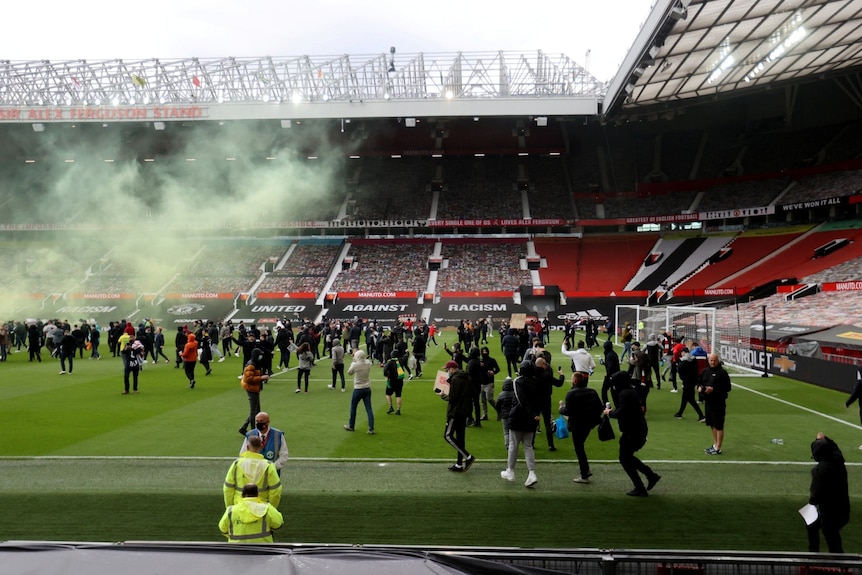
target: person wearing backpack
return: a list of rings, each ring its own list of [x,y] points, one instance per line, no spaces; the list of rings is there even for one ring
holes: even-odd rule
[[[589,484],[591,473],[585,449],[585,443],[592,429],[598,426],[601,420],[603,405],[597,392],[587,386],[587,381],[581,372],[572,373],[571,388],[564,400],[559,402],[559,410],[561,414],[568,417],[567,426],[573,441],[574,449],[578,459],[580,475],[572,480],[576,483]]]
[[[392,414],[401,415],[402,399],[402,394],[405,372],[396,357],[391,355],[384,366],[383,373],[387,381],[385,394],[388,405],[388,409],[387,414]],[[395,397],[395,407],[393,407],[393,394]]]

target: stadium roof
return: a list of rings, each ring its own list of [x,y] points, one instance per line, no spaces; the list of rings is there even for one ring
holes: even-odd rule
[[[610,84],[603,106],[605,115],[656,106],[672,107],[709,97],[741,95],[761,89],[842,75],[862,65],[862,0],[658,0],[618,72]],[[855,90],[857,99],[862,99],[862,91]]]
[[[845,76],[862,66],[862,0],[657,0],[616,75],[608,85],[598,81],[584,67],[562,54],[500,52],[392,54],[204,59],[31,62],[0,61],[0,122],[182,120],[455,117],[500,116],[624,116],[659,109],[672,109],[712,99],[837,76]],[[841,88],[862,107],[862,85],[850,79]]]

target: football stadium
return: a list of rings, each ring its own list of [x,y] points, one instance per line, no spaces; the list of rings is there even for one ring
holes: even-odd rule
[[[614,78],[604,83],[568,55],[503,51],[286,57],[0,62],[0,459],[0,552],[4,573],[236,573],[555,573],[680,575],[862,573],[862,88],[862,0],[656,0]],[[611,441],[590,430],[584,443],[569,403],[576,380],[610,412]],[[517,429],[518,389],[554,380],[528,410],[534,432]],[[260,543],[233,532],[249,498],[248,509],[266,509]],[[644,437],[629,453],[626,404],[632,396]],[[251,457],[276,476],[264,487],[241,462]],[[462,380],[469,389],[469,417],[455,407]],[[721,373],[727,375],[726,403],[709,395]],[[254,488],[230,482],[238,466]],[[513,461],[506,445],[523,440],[524,444]],[[505,399],[507,376],[514,380],[515,399]],[[631,468],[635,452],[647,485]]]

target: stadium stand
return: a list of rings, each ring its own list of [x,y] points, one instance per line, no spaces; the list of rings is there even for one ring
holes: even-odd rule
[[[465,240],[443,240],[442,255],[445,264],[438,274],[436,289],[437,293],[450,292],[491,291],[516,291],[520,285],[531,285],[530,272],[520,268],[520,259],[526,255],[526,246],[524,240],[499,241]]]
[[[354,261],[351,267],[339,273],[330,289],[337,292],[382,291],[413,291],[423,294],[428,282],[427,260],[431,253],[433,240],[409,242],[399,240],[361,241],[352,241],[348,255]]]
[[[758,261],[753,265],[723,279],[710,287],[731,287],[748,288],[758,286],[779,278],[798,278],[813,274],[845,261],[862,255],[862,231],[858,227],[850,229],[828,229],[824,231],[813,230],[797,237]],[[833,240],[845,237],[854,241],[847,246],[821,258],[814,258],[815,249]]]

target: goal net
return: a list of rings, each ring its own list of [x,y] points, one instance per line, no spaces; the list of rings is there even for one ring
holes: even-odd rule
[[[725,364],[734,366],[739,373],[757,373],[762,367],[759,359],[762,355],[759,350],[752,350],[751,343],[752,336],[751,329],[760,325],[760,318],[747,317],[734,306],[721,308],[702,306],[659,306],[617,305],[615,319],[617,343],[621,343],[621,335],[626,322],[630,325],[635,339],[644,343],[651,333],[658,337],[667,330],[675,338],[684,338],[698,343],[708,353],[717,352]],[[760,340],[759,332],[754,338]]]

